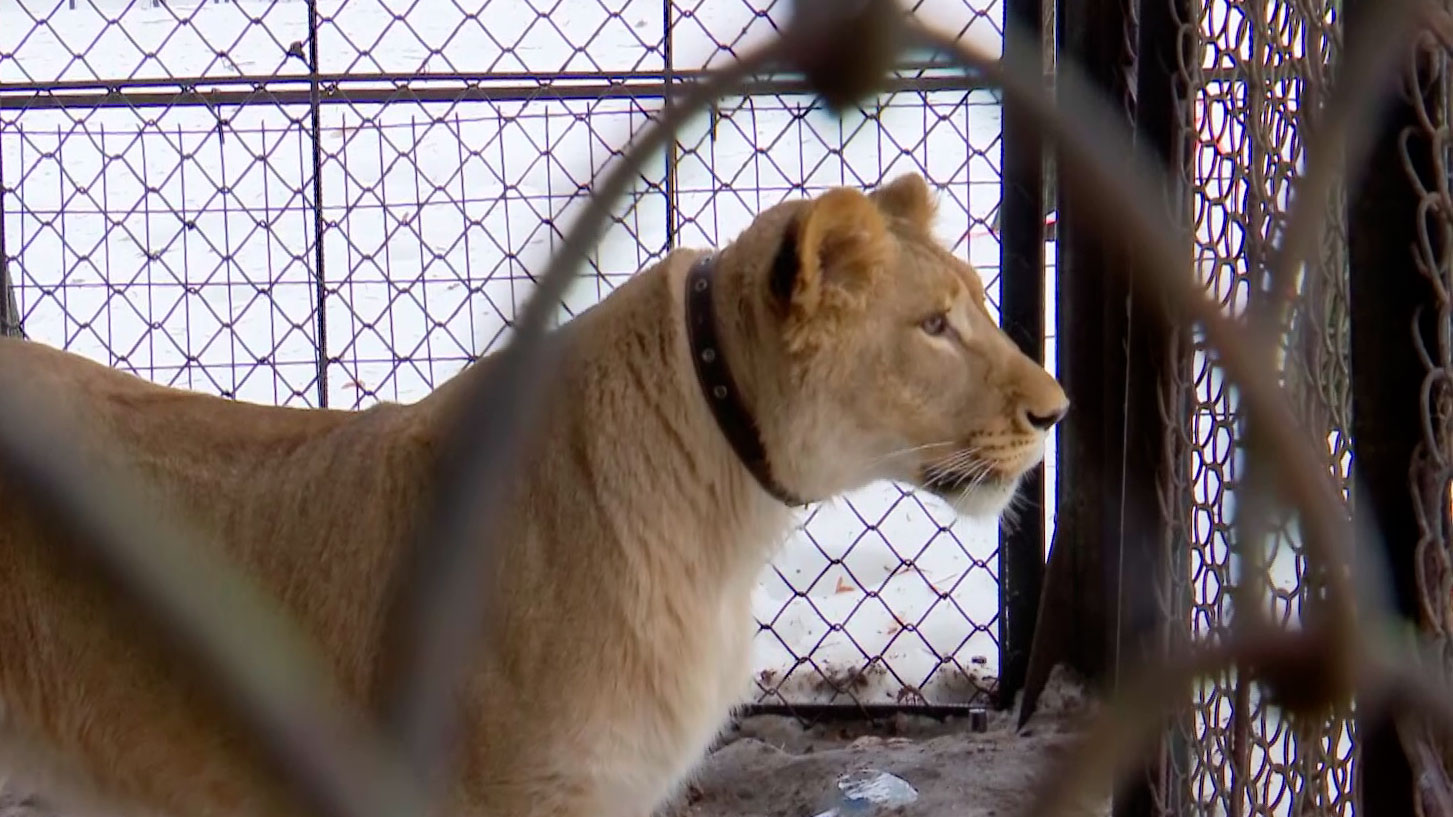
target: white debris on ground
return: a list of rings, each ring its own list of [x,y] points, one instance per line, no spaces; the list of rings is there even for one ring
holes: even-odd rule
[[[1049,762],[1073,749],[1077,727],[1091,708],[1083,689],[1057,668],[1023,734],[1015,732],[1016,713],[989,711],[986,731],[972,732],[967,718],[944,721],[902,714],[883,724],[824,724],[805,726],[792,717],[756,716],[739,722],[705,761],[691,789],[661,817],[820,817],[824,814],[900,815],[906,817],[1012,817],[1022,811],[1043,784],[1040,774]],[[874,778],[884,788],[897,793],[896,806],[849,804],[840,781],[851,774],[871,778],[877,771],[901,780],[917,794],[912,797],[890,780]],[[1088,817],[1109,814],[1106,797],[1080,812]]]
[[[914,802],[917,798],[917,790],[901,778],[875,769],[862,768],[841,776],[837,780],[837,787],[841,793],[838,805],[823,812],[815,817],[844,817],[844,812],[856,814],[873,809],[889,809]]]

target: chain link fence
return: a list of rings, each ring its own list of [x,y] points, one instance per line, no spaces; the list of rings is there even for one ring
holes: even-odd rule
[[[671,88],[774,34],[789,4],[576,0],[463,4],[448,0],[211,0],[0,0],[0,162],[6,255],[19,322],[29,336],[170,385],[266,403],[357,408],[382,400],[412,401],[510,337],[511,324],[602,168],[671,103]],[[615,207],[614,223],[558,311],[563,320],[675,246],[712,246],[730,239],[763,207],[839,184],[871,185],[910,168],[925,173],[941,194],[940,234],[982,270],[992,298],[998,293],[999,96],[973,79],[923,60],[897,72],[884,93],[841,120],[825,110],[798,77],[764,77],[689,126]],[[810,511],[758,588],[757,676],[763,703],[981,702],[992,691],[998,664],[998,533],[994,526],[955,521],[945,505],[909,490],[884,484]],[[923,0],[917,14],[974,40],[997,44],[1003,9],[993,0]]]
[[[1267,275],[1287,226],[1287,210],[1306,159],[1306,135],[1317,126],[1342,43],[1336,1],[1280,0],[1273,3],[1233,2],[1197,3],[1195,18],[1180,20],[1181,35],[1193,37],[1199,62],[1179,68],[1193,95],[1194,152],[1188,165],[1196,268],[1204,286],[1232,316],[1271,305]],[[1273,519],[1259,564],[1233,556],[1239,502],[1258,488],[1250,484],[1245,449],[1247,432],[1236,390],[1227,385],[1205,339],[1196,336],[1185,378],[1163,386],[1168,406],[1180,405],[1188,394],[1194,408],[1189,430],[1167,425],[1172,447],[1189,455],[1179,481],[1167,487],[1177,541],[1188,548],[1187,559],[1171,580],[1168,615],[1187,624],[1189,638],[1219,642],[1230,635],[1237,589],[1254,580],[1265,584],[1271,620],[1296,627],[1318,586],[1308,578],[1299,520],[1290,513]],[[1317,718],[1291,714],[1269,702],[1262,686],[1245,673],[1225,671],[1201,682],[1194,693],[1195,713],[1175,730],[1161,803],[1168,813],[1243,815],[1353,814],[1353,748],[1351,712]],[[1327,465],[1350,495],[1350,398],[1345,197],[1336,191],[1319,248],[1301,273],[1298,311],[1285,317],[1282,345],[1274,351],[1301,422],[1327,440]]]
[[[448,0],[213,1],[0,0],[0,266],[14,289],[3,316],[29,335],[157,381],[265,403],[353,408],[384,400],[412,400],[509,338],[512,321],[598,172],[671,103],[672,87],[774,33],[787,3],[490,2],[477,9]],[[897,70],[884,94],[840,120],[823,111],[797,77],[760,78],[748,94],[724,100],[677,138],[616,208],[613,226],[558,314],[573,315],[673,247],[725,242],[765,206],[837,184],[870,185],[910,168],[924,172],[941,193],[939,233],[984,273],[992,301],[999,289],[1000,95],[974,78],[924,62]],[[759,702],[962,703],[987,700],[998,669],[998,535],[905,488],[884,484],[810,511],[757,589]],[[1230,314],[1253,310],[1284,229],[1286,208],[1342,46],[1337,0],[1206,0],[1178,24],[1199,58],[1178,68],[1193,97],[1194,153],[1188,164],[1197,271]],[[1165,814],[1353,814],[1352,713],[1293,717],[1270,705],[1250,678],[1226,671],[1200,684],[1157,793]],[[1246,565],[1232,559],[1238,491],[1246,480],[1242,410],[1205,341],[1196,337],[1184,379],[1163,385],[1165,405],[1193,404],[1191,425],[1164,429],[1189,465],[1160,490],[1184,557],[1163,602],[1179,636],[1214,641],[1228,636],[1233,589],[1247,581]],[[1350,386],[1345,198],[1339,194],[1278,354],[1301,421],[1325,435],[1327,464],[1350,494]],[[1290,515],[1274,524],[1263,569],[1275,620],[1295,624],[1319,586],[1307,579],[1298,519]],[[983,42],[997,42],[1004,10],[989,0],[923,1],[919,17]],[[1453,572],[1443,539],[1429,534],[1419,554],[1426,606],[1448,623]],[[1449,86],[1443,70],[1418,75],[1437,109],[1426,117],[1426,138],[1445,141]],[[1442,181],[1417,178],[1445,218],[1453,209]],[[1430,479],[1446,479],[1445,442],[1430,442]],[[1430,276],[1447,275],[1443,247],[1420,248]],[[1453,369],[1445,349],[1429,351],[1429,371]]]
[[[1419,405],[1418,440],[1408,482],[1418,526],[1413,558],[1418,609],[1432,640],[1431,662],[1446,671],[1453,666],[1453,499],[1453,395],[1448,386],[1453,369],[1453,351],[1443,339],[1453,333],[1453,241],[1453,195],[1450,191],[1449,111],[1453,109],[1453,83],[1448,74],[1453,65],[1435,35],[1424,33],[1403,75],[1415,122],[1399,155],[1423,222],[1410,253],[1431,297],[1424,315],[1410,328],[1422,367],[1418,373],[1427,396]],[[1453,770],[1453,743],[1421,722],[1408,729],[1424,742],[1409,760],[1419,785],[1419,803],[1427,812],[1450,805],[1430,794],[1436,787],[1448,788]]]

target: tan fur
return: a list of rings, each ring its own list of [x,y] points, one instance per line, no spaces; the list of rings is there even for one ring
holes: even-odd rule
[[[461,773],[450,812],[461,815],[643,817],[679,786],[749,687],[752,587],[794,518],[756,484],[716,427],[693,374],[683,320],[683,278],[699,252],[678,249],[559,330],[564,358],[544,416],[547,442],[513,484],[497,574],[478,577],[497,605],[465,697]],[[933,202],[921,177],[906,176],[870,195],[845,188],[768,209],[718,255],[716,295],[726,358],[759,425],[776,479],[799,497],[822,500],[882,478],[922,484],[934,464],[981,481],[940,491],[965,512],[988,516],[1003,512],[1019,476],[1041,459],[1044,432],[1027,421],[1029,414],[1057,419],[1068,406],[1059,385],[993,325],[977,274],[929,236]],[[324,652],[351,697],[364,710],[377,706],[384,604],[401,556],[429,500],[437,446],[459,400],[457,384],[489,374],[488,357],[418,403],[349,412],[265,407],[166,388],[38,344],[0,341],[0,368],[36,386],[85,431],[76,441],[88,455],[141,468],[144,489],[219,537],[225,552],[282,601]],[[264,787],[236,727],[163,645],[143,636],[131,613],[55,553],[64,551],[8,485],[0,481],[0,727],[44,742],[96,779],[102,790],[172,817],[285,813],[290,805]],[[797,267],[787,304],[773,296],[773,264],[787,235],[795,236]],[[941,309],[952,330],[933,337],[920,324]]]

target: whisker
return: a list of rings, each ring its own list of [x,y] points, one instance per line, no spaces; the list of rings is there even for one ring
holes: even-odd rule
[[[948,448],[957,446],[956,442],[948,440],[899,448],[880,455],[862,457],[856,460],[852,468],[863,470],[870,470],[887,461],[910,454],[937,448]],[[953,456],[955,452],[950,452],[944,456]]]
[[[870,467],[889,459],[934,448],[948,447],[956,444],[951,441],[943,441],[898,449],[882,455],[865,460],[863,466]]]
[[[927,470],[929,474],[949,481],[963,495],[983,484],[993,472],[993,464],[978,457],[976,449],[961,452],[930,465]]]
[[[977,451],[966,452],[954,462],[954,470],[964,470],[969,476],[973,477],[990,468],[988,462],[981,457]]]
[[[956,471],[960,469],[966,464],[980,461],[978,457],[980,453],[980,448],[972,447],[953,452],[947,456],[931,462],[928,467],[942,471]]]

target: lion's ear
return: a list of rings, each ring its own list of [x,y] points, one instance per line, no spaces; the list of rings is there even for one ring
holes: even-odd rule
[[[885,214],[904,220],[923,231],[930,231],[936,210],[936,202],[924,177],[917,173],[906,173],[875,189],[869,196]]]
[[[771,288],[775,297],[798,316],[809,316],[828,303],[851,299],[863,291],[863,285],[886,264],[889,238],[882,214],[865,194],[849,188],[835,188],[812,200],[785,230],[771,273]]]

